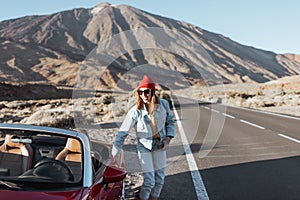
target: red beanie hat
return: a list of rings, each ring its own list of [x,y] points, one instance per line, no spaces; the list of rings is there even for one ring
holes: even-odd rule
[[[155,91],[155,84],[151,78],[146,75],[145,74],[137,89],[143,88],[147,88],[153,90],[151,91]]]

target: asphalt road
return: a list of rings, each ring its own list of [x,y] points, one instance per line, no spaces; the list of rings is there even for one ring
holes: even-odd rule
[[[229,107],[225,107],[221,105],[201,103],[186,99],[175,99],[175,105],[178,116],[178,130],[168,152],[168,159],[167,174],[163,191],[160,199],[183,199],[240,200],[252,200],[267,199],[277,200],[300,199],[300,136],[299,129],[300,119],[286,116],[273,114],[252,110]],[[200,182],[204,185],[199,187],[199,181],[194,173],[200,173]],[[182,143],[184,134],[188,142],[188,147]],[[193,163],[195,163],[197,169],[193,168]],[[202,197],[205,192],[207,196]]]

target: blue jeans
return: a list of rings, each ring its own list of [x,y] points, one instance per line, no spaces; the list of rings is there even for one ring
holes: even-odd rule
[[[143,146],[143,145],[138,143],[138,155],[143,173],[143,177],[144,179],[142,187],[141,185],[140,195],[140,199],[144,200],[148,200],[150,196],[156,198],[158,198],[160,194],[163,187],[165,175],[166,161],[166,151],[161,149],[161,144],[158,139],[154,141],[157,141],[153,143],[153,150],[150,150],[144,147]]]

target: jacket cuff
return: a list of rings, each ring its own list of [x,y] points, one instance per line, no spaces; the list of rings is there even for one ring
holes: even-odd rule
[[[119,152],[119,150],[114,146],[116,145],[113,145],[111,153],[112,153],[112,157],[116,157],[116,156]]]

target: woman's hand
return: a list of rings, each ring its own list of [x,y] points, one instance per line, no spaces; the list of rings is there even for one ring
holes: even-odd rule
[[[171,137],[166,137],[163,141],[164,146],[163,149],[166,150],[169,148],[169,144],[171,140]]]

